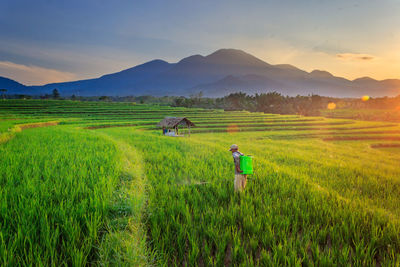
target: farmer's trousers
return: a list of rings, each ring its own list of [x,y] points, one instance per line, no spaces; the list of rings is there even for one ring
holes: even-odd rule
[[[240,191],[241,191],[245,188],[246,176],[242,174],[235,174],[234,185],[235,192]]]

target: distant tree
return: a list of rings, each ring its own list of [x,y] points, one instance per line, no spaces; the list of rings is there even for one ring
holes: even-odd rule
[[[71,97],[71,100],[75,101],[77,98],[74,93]]]
[[[23,94],[19,94],[17,95],[16,95],[18,99],[25,99],[23,100],[28,99],[32,99],[32,96]]]
[[[43,99],[49,99],[50,97],[50,95],[48,94],[44,94],[46,95],[40,95],[40,98]]]
[[[185,97],[181,96],[182,97],[175,98],[173,102],[173,106],[177,107],[181,107],[183,106],[185,101]]]
[[[58,90],[59,89],[55,89],[52,91],[52,95],[53,99],[59,99],[60,98],[60,94]]]
[[[108,96],[102,96],[98,98],[100,99],[98,100],[103,101],[109,101],[112,99]]]
[[[201,103],[201,100],[203,96],[203,92],[201,90],[199,93],[190,95],[191,102],[193,105],[197,105]]]
[[[7,91],[7,89],[0,89],[0,92],[2,93],[2,97],[4,101],[5,99],[5,94]]]

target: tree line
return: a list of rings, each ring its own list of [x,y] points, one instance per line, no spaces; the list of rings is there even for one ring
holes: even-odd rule
[[[346,108],[355,109],[400,109],[400,95],[395,97],[365,98],[338,98],[315,95],[301,96],[286,96],[274,91],[260,94],[250,95],[243,92],[232,93],[224,97],[214,98],[204,97],[202,92],[187,97],[183,96],[167,96],[159,97],[146,95],[142,96],[78,96],[74,95],[62,97],[58,89],[53,89],[51,94],[47,94],[36,96],[22,94],[18,95],[5,95],[6,89],[0,90],[2,98],[35,99],[51,99],[62,100],[85,101],[129,102],[148,104],[168,105],[178,107],[189,107],[220,109],[228,110],[232,111],[237,110],[246,110],[252,112],[258,112],[282,114],[295,114],[313,116],[320,115],[321,110],[328,109]]]
[[[232,93],[224,97],[218,98],[204,98],[199,95],[195,95],[188,98],[184,97],[179,97],[174,100],[173,106],[192,107],[216,108],[233,111],[234,110],[245,110],[253,112],[275,113],[284,114],[318,115],[321,109],[326,108],[328,104],[339,99],[329,97],[325,97],[317,95],[303,96],[285,96],[277,92],[273,92],[251,95],[241,92],[236,93]]]
[[[219,98],[203,98],[201,93],[187,97],[178,97],[174,99],[173,106],[211,108],[217,108],[227,110],[245,110],[253,112],[258,112],[282,114],[296,114],[310,116],[316,116],[321,115],[321,110],[334,109],[340,109],[344,108],[351,109],[395,109],[400,110],[400,95],[395,97],[387,97],[371,98],[367,96],[360,98],[339,98],[316,95],[300,96],[302,95],[292,96],[285,96],[277,92],[270,92],[252,95],[241,92],[237,93],[232,93],[226,96]]]

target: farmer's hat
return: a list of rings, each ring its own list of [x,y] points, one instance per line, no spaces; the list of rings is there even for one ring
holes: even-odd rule
[[[233,143],[230,147],[229,151],[231,151],[235,149],[238,149],[238,145],[234,144]]]

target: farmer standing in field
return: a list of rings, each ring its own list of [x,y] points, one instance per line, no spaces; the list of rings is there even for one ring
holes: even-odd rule
[[[235,192],[242,191],[246,186],[247,180],[247,176],[246,174],[242,174],[243,172],[244,171],[240,169],[240,156],[243,156],[244,154],[238,151],[238,145],[235,144],[231,145],[229,152],[231,150],[234,161],[235,169],[235,173],[234,186]]]

